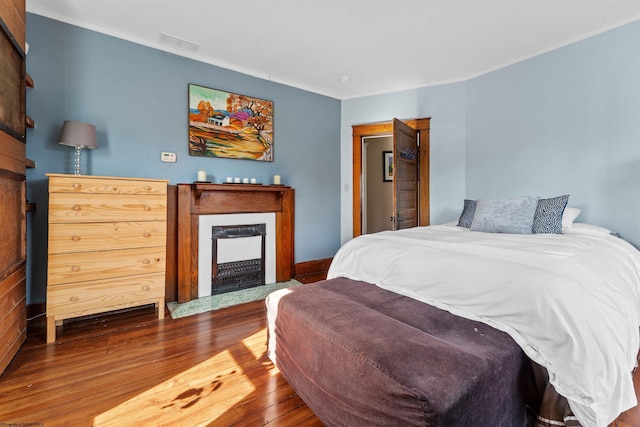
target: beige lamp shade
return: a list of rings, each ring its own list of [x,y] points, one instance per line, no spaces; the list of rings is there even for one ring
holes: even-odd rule
[[[96,135],[95,126],[90,124],[78,121],[64,121],[63,127],[59,139],[59,144],[75,147],[93,149],[97,148]]]

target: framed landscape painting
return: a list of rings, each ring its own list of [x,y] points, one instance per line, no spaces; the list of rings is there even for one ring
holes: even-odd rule
[[[247,96],[204,87],[189,83],[189,154],[193,156],[199,156],[229,158],[265,161],[273,161],[273,102]]]

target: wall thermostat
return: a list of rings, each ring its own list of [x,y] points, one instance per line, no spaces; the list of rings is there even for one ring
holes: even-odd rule
[[[171,152],[162,152],[161,155],[161,161],[166,162],[176,162],[176,154]]]

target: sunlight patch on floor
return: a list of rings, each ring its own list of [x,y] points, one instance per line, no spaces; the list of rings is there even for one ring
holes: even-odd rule
[[[263,356],[264,345],[266,338],[266,328],[264,328],[259,331],[250,336],[249,336],[242,340],[242,342],[247,349],[251,352],[256,360],[260,360]]]
[[[189,426],[207,425],[252,393],[256,389],[252,383],[238,367],[237,363],[230,351],[224,351],[181,373],[143,392],[94,418],[94,426],[149,425],[159,426],[170,425],[181,425],[187,422]],[[264,330],[261,337],[264,341]]]

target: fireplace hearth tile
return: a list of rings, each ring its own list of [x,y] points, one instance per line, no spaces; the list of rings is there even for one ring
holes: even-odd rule
[[[184,317],[205,312],[224,308],[249,302],[265,299],[268,294],[276,290],[301,285],[301,283],[293,279],[289,281],[274,283],[247,289],[202,297],[184,303],[172,302],[168,302],[167,305],[173,319]]]

